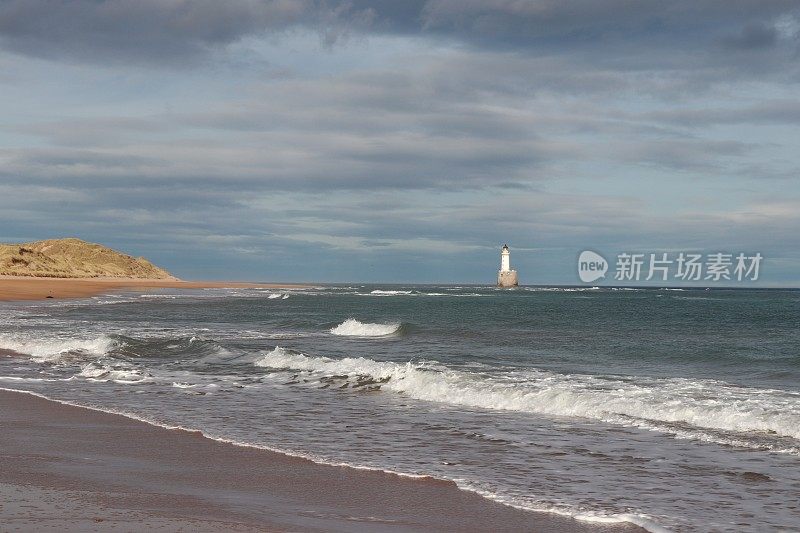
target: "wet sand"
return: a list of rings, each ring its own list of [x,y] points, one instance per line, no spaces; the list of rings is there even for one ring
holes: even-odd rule
[[[157,427],[121,416],[64,405],[27,394],[0,390],[0,528],[4,531],[125,531],[155,529],[163,531],[330,531],[354,532],[441,531],[541,531],[545,532],[642,531],[635,526],[590,524],[546,513],[532,513],[508,507],[458,489],[453,483],[430,479],[415,479],[383,473],[321,464],[272,452],[217,442],[194,433]]]
[[[170,288],[187,289],[210,288],[298,288],[304,285],[247,283],[239,282],[211,282],[197,281],[163,280],[126,279],[118,278],[111,279],[89,278],[44,278],[0,276],[0,301],[45,299],[49,297],[56,298],[76,298],[87,297],[122,290],[143,290],[155,288]]]

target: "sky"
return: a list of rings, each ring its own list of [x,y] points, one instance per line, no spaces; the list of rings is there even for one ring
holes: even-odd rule
[[[800,0],[326,0],[0,0],[0,242],[75,236],[146,257],[182,278],[309,282],[494,283],[503,242],[511,246],[511,261],[524,284],[579,284],[576,259],[584,249],[598,252],[612,264],[620,253],[760,253],[764,258],[756,286],[800,286]]]

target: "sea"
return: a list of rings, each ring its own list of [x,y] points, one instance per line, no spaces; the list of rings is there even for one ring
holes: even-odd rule
[[[488,286],[329,285],[288,290],[258,289],[154,290],[81,299],[0,303],[0,348],[25,355],[0,358],[0,387],[42,395],[53,400],[121,414],[165,427],[200,430],[209,438],[306,457],[316,462],[452,480],[462,488],[515,507],[558,514],[596,523],[632,522],[652,531],[800,531],[800,290],[523,287],[505,291]]]

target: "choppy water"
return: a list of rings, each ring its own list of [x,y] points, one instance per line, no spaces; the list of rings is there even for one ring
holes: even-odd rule
[[[800,530],[800,291],[545,289],[502,291],[485,287],[416,286],[404,287],[353,286],[284,291],[246,290],[158,291],[81,300],[0,304],[0,347],[27,355],[0,359],[0,387],[36,392],[51,398],[132,415],[159,424],[199,429],[212,437],[299,454],[320,461],[447,478],[494,499],[525,508],[546,510],[598,521],[633,521],[651,529],[741,531]]]

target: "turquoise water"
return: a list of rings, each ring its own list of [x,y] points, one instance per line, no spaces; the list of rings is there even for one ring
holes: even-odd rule
[[[104,296],[84,300],[2,304],[0,346],[27,356],[0,359],[0,386],[39,393],[55,399],[129,414],[158,424],[199,429],[211,437],[293,453],[320,461],[452,479],[463,487],[518,507],[555,512],[595,521],[633,521],[651,529],[743,531],[799,530],[800,514],[800,292],[773,290],[639,290],[528,288],[506,291],[474,286],[335,286],[298,290],[209,290]]]

